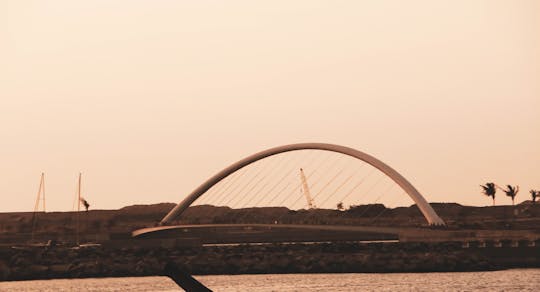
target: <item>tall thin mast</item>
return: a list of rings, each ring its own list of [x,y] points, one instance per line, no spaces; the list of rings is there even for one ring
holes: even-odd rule
[[[39,212],[39,206],[40,200],[43,200],[43,212],[45,212],[45,200],[44,179],[44,174],[42,171],[41,175],[35,206],[32,221],[33,221],[32,226],[32,242],[34,239],[34,234],[35,228],[37,221],[37,212]],[[43,198],[40,197],[43,192]]]
[[[43,211],[45,211],[45,204],[44,199],[45,201],[44,190],[44,173],[41,173],[40,181],[38,191],[35,205],[34,212],[38,212],[39,210],[39,204],[42,199],[43,201]],[[43,199],[41,196],[42,192],[43,194]]]
[[[46,208],[45,193],[45,175],[46,174],[42,173],[42,177],[41,178],[42,182],[41,187],[42,185],[43,202],[43,212],[46,212]]]
[[[80,219],[80,209],[81,191],[81,173],[79,173],[78,183],[77,200],[77,225],[76,242],[78,246],[80,243],[79,237]]]

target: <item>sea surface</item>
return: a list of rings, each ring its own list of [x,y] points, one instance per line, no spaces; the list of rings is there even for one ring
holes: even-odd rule
[[[214,291],[479,291],[540,291],[540,269],[516,269],[512,270],[487,272],[437,273],[406,273],[384,274],[288,274],[199,276],[195,277]],[[135,278],[128,278],[114,278],[28,281],[12,282],[0,282],[0,291],[14,291],[18,292],[33,291],[180,291],[173,281],[165,277],[143,277]]]

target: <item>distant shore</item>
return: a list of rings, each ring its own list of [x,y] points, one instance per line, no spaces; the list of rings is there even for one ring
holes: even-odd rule
[[[249,228],[239,229],[191,230],[183,229],[181,238],[131,239],[131,230],[155,225],[175,204],[164,204],[125,207],[119,210],[92,210],[81,215],[81,227],[79,238],[82,242],[97,242],[103,245],[72,250],[76,232],[73,212],[39,213],[34,227],[32,213],[0,213],[0,280],[7,281],[43,279],[164,275],[164,266],[170,262],[193,275],[222,274],[312,273],[365,273],[482,271],[515,268],[540,268],[540,243],[538,239],[540,218],[540,204],[522,204],[514,206],[472,207],[446,203],[432,205],[449,225],[442,232],[425,227],[425,219],[416,206],[389,209],[379,204],[358,206],[347,210],[316,209],[312,210],[291,210],[281,207],[235,209],[205,205],[190,207],[178,224],[243,223],[249,220],[253,223],[280,224],[358,225],[391,226],[397,228],[417,227],[421,230],[416,237],[399,236],[399,242],[374,243],[358,243],[359,240],[380,240],[395,239],[373,234],[338,234],[276,229],[277,233]],[[292,237],[299,237],[299,243],[292,244],[234,245],[219,245],[224,243],[255,242],[292,241]],[[54,242],[59,244],[48,247],[31,247],[25,244],[33,239],[37,242]],[[330,241],[333,243],[319,243],[305,244],[304,241]]]
[[[27,243],[32,239],[39,242],[54,240],[58,242],[75,242],[78,228],[81,241],[101,242],[120,237],[126,238],[131,236],[131,232],[140,228],[154,226],[176,205],[171,203],[129,206],[118,210],[91,210],[80,215],[80,223],[77,229],[76,212],[51,212],[34,214],[30,212],[0,213],[0,245],[5,244],[9,245]],[[346,210],[327,209],[291,210],[284,207],[269,207],[234,209],[228,207],[204,205],[190,207],[182,218],[172,224],[239,224],[246,223],[275,224],[345,225],[368,226],[388,226],[400,228],[413,227],[425,227],[427,221],[415,205],[408,207],[387,208],[381,204],[355,206]],[[540,204],[525,203],[513,206],[473,207],[450,203],[430,203],[435,210],[445,221],[449,230],[540,230]]]
[[[163,275],[165,264],[172,262],[182,269],[194,275],[223,274],[330,273],[382,273],[405,272],[454,272],[494,270],[514,268],[540,268],[540,249],[539,245],[532,247],[475,247],[465,248],[459,243],[439,243],[435,244],[415,243],[365,243],[345,242],[343,243],[287,244],[189,247],[185,248],[138,248],[134,247],[118,248],[96,247],[75,250],[63,247],[16,249],[4,247],[0,249],[0,280],[6,281],[65,278],[110,277]]]

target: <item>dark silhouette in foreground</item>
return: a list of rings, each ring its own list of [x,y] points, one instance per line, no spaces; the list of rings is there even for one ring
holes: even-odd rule
[[[172,279],[176,284],[186,291],[201,292],[205,292],[212,291],[194,278],[187,272],[182,269],[172,262],[168,262],[165,267],[164,271],[165,275]]]

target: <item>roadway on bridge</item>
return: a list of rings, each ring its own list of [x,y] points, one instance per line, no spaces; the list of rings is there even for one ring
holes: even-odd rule
[[[238,230],[245,231],[258,231],[258,234],[282,230],[284,232],[279,232],[271,236],[278,240],[279,234],[293,237],[303,235],[301,231],[312,232],[322,231],[323,232],[332,232],[349,233],[353,236],[345,236],[345,238],[361,238],[361,235],[372,234],[380,234],[381,239],[390,239],[388,235],[393,238],[399,238],[400,241],[415,241],[428,242],[451,241],[459,241],[514,240],[523,240],[536,241],[540,239],[540,233],[536,230],[454,230],[425,228],[403,227],[365,226],[323,225],[279,224],[202,224],[198,225],[182,225],[153,227],[140,229],[132,232],[132,236],[136,238],[158,238],[162,235],[171,234],[183,234],[187,231],[202,234],[206,234],[210,232],[223,232],[230,228],[237,231],[232,233],[238,234]],[[320,233],[318,234],[322,239],[326,234]],[[290,230],[298,230],[299,232],[291,233]],[[246,236],[249,236],[249,232],[246,232]],[[220,236],[219,239],[227,239]],[[279,238],[285,241],[287,238]],[[256,236],[257,234],[250,234]]]
[[[153,233],[157,233],[168,230],[179,229],[206,229],[217,228],[215,229],[224,228],[256,228],[279,229],[295,229],[306,230],[329,231],[356,232],[363,232],[387,234],[392,234],[397,235],[403,232],[409,232],[413,231],[424,230],[419,228],[407,228],[389,227],[367,226],[354,226],[332,225],[313,225],[291,224],[199,224],[195,225],[186,225],[164,226],[145,228],[133,231],[132,234],[133,237],[141,237]]]

